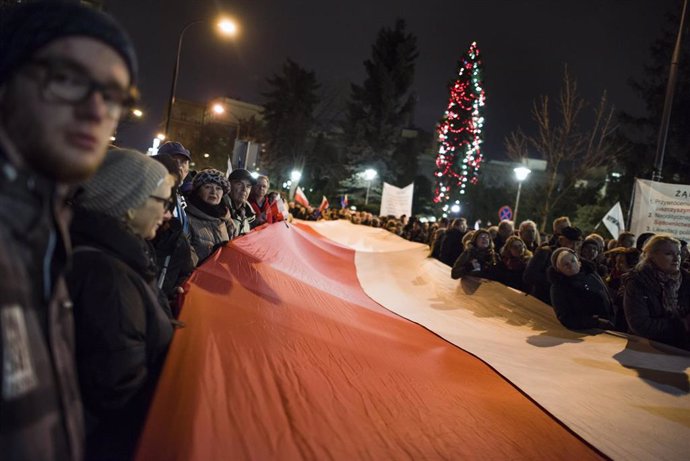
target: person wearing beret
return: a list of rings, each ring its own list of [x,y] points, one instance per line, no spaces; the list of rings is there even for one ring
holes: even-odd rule
[[[74,217],[71,227],[74,250],[72,269],[67,275],[68,286],[74,305],[77,367],[85,410],[87,434],[86,459],[130,459],[148,407],[148,403],[172,336],[172,323],[170,311],[156,284],[157,269],[153,255],[147,241],[153,238],[172,202],[173,179],[163,165],[137,151],[114,149],[109,151],[103,164],[92,178],[84,183],[81,190],[74,198]]]

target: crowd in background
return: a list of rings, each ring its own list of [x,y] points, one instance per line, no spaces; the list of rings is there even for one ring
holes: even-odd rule
[[[690,253],[685,242],[666,235],[621,233],[616,239],[607,239],[596,233],[585,235],[565,216],[554,219],[550,235],[541,234],[534,221],[524,220],[516,230],[512,221],[504,220],[489,228],[469,229],[465,218],[448,219],[443,217],[436,222],[422,222],[415,217],[374,217],[371,213],[334,210],[323,215],[327,219],[349,219],[352,223],[380,227],[408,240],[429,245],[430,256],[451,267],[451,278],[478,277],[494,280],[531,295],[552,306],[558,319],[565,327],[576,330],[602,328],[631,333],[690,350]]]

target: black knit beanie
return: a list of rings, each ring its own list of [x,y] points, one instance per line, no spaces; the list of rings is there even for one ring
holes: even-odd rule
[[[134,48],[126,32],[112,17],[88,7],[62,1],[39,1],[0,9],[0,84],[4,83],[12,74],[17,69],[31,58],[39,49],[57,39],[72,36],[85,36],[99,40],[111,47],[123,58],[129,70],[131,84],[134,85],[137,79],[137,60]]]

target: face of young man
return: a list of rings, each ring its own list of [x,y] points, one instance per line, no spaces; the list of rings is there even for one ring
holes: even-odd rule
[[[128,93],[130,77],[126,63],[112,48],[97,40],[84,37],[68,37],[54,41],[41,49],[0,88],[0,127],[12,150],[29,166],[47,176],[66,183],[82,181],[94,173],[103,160],[108,143],[117,125],[122,107],[120,103]],[[98,84],[100,88],[78,102],[65,102],[65,94],[75,94],[79,86]]]

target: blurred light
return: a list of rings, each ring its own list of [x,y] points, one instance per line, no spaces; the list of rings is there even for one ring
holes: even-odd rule
[[[528,168],[524,167],[517,167],[513,170],[518,181],[524,181],[531,172],[532,171]]]
[[[138,118],[141,118],[143,115],[143,111],[139,110],[141,109],[133,109],[132,111],[132,115]]]
[[[368,169],[364,171],[364,178],[369,181],[373,180],[377,175],[377,171],[373,169]]]
[[[621,173],[616,172],[612,172],[611,175],[612,177],[616,178],[620,178],[622,176]]]
[[[113,142],[117,139],[116,138],[115,136],[110,136],[110,138],[109,138],[111,142]]]
[[[293,170],[290,175],[291,179],[293,182],[297,182],[301,179],[302,175],[302,173],[301,172],[297,170]]]
[[[459,205],[455,204],[450,207],[451,211],[451,212],[455,213],[459,213],[461,208]]]
[[[208,158],[211,156],[207,153],[204,153],[203,156],[204,158]]]
[[[156,137],[160,140],[162,141],[166,139],[166,136],[162,133],[158,133]]]
[[[225,113],[225,109],[223,105],[218,103],[215,103],[212,108],[213,112],[219,115]]]
[[[228,36],[233,36],[237,34],[238,28],[236,23],[232,19],[228,18],[223,18],[219,20],[217,25],[222,34]]]
[[[256,171],[252,172],[249,174],[255,179],[257,179],[259,177],[259,173]]]
[[[350,206],[350,210],[355,211],[357,210],[357,207],[355,206]]]

